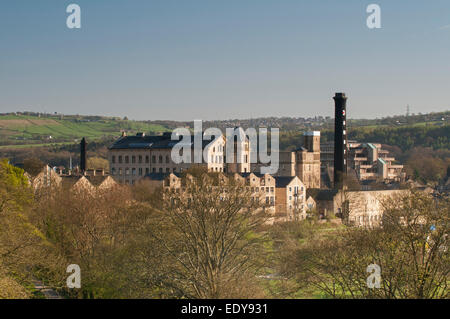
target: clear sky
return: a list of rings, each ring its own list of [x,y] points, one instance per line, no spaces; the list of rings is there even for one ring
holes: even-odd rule
[[[73,114],[113,115],[145,120],[166,119],[178,120],[248,118],[268,116],[333,116],[333,92],[345,92],[348,96],[348,115],[352,118],[371,118],[404,113],[409,103],[412,113],[450,110],[450,0],[444,0],[207,0],[1,0],[0,5],[0,112],[29,110]],[[372,3],[380,4],[382,11],[382,29],[371,30],[366,27],[366,7]],[[66,25],[66,6],[76,2],[81,8],[81,29],[68,29]]]

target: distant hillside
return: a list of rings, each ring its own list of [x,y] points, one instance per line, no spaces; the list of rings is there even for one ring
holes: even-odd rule
[[[140,131],[149,134],[156,134],[179,127],[193,127],[193,122],[165,121],[135,121],[113,117],[53,114],[42,114],[31,112],[0,114],[0,149],[10,149],[27,148],[31,146],[41,146],[45,147],[57,145],[74,144],[83,136],[92,141],[110,140],[119,136],[121,131],[127,131],[130,135]],[[397,116],[378,119],[348,119],[349,137],[361,140],[375,136],[374,142],[383,142],[397,145],[403,149],[419,144],[429,143],[434,147],[444,148],[449,144],[445,138],[435,142],[436,134],[448,133],[446,126],[450,125],[450,111],[437,113],[422,114],[407,116]],[[319,130],[323,132],[324,140],[334,131],[334,120],[330,117],[317,116],[312,118],[277,117],[215,121],[205,121],[202,128],[219,127],[224,133],[226,128],[240,126],[244,128],[253,127],[279,128],[283,135],[294,137],[293,140],[282,141],[283,145],[288,146],[300,138],[301,132],[308,130]],[[424,140],[430,128],[437,128],[432,134],[433,139]],[[407,132],[408,140],[403,141],[401,136],[395,137],[394,134],[400,134]],[[416,142],[415,138],[421,138],[420,142]],[[378,129],[385,133],[379,134]],[[396,130],[398,127],[406,130]]]
[[[59,144],[72,143],[82,137],[86,137],[91,140],[101,139],[119,136],[121,131],[137,132],[140,131],[156,134],[167,130],[167,127],[162,125],[148,122],[123,120],[124,119],[90,116],[39,115],[21,114],[17,115],[9,114],[7,115],[0,115],[0,147],[14,147],[44,146],[50,144]]]

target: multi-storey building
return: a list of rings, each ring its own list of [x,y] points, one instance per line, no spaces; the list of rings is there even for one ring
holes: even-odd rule
[[[267,174],[262,175],[255,173],[239,173],[229,174],[219,173],[219,178],[225,179],[231,178],[240,183],[250,192],[252,201],[258,201],[268,215],[268,223],[298,219],[302,219],[306,217],[306,188],[297,176],[287,177],[277,177]],[[180,173],[151,173],[145,177],[153,188],[161,187],[164,189],[179,192],[183,192],[183,187],[186,187],[186,182],[193,179],[188,173],[183,180]],[[214,187],[214,181],[212,180],[212,187]]]
[[[232,136],[233,144],[233,158],[226,158],[226,172],[231,173],[249,173],[251,170],[250,157],[250,153],[249,140],[242,128],[238,127],[234,129],[234,135]]]
[[[320,188],[321,177],[320,170],[320,131],[313,131],[311,132],[305,132],[304,137],[304,147],[296,151],[296,175],[304,184],[308,188]]]
[[[304,184],[297,176],[291,177],[275,177],[276,183],[276,213],[286,214],[285,217],[286,220],[298,220],[306,218],[306,204],[305,206],[306,198],[306,188]]]
[[[304,132],[304,145],[295,151],[291,152],[279,152],[279,167],[278,172],[273,176],[297,176],[304,184],[308,188],[320,188],[320,184],[321,180],[320,175],[320,169],[321,165],[320,158],[320,131]],[[261,168],[268,164],[254,163],[252,166],[252,172],[260,172]]]
[[[189,168],[194,166],[206,168],[210,172],[250,172],[248,141],[240,142],[235,142],[235,151],[240,147],[240,152],[235,152],[235,160],[239,163],[227,163],[226,156],[226,140],[223,135],[210,140],[202,140],[201,144],[202,155],[200,161],[196,160],[194,156],[194,136],[191,136],[190,140],[177,155],[183,157],[182,163],[176,163],[172,155],[173,148],[179,141],[170,139],[172,134],[169,132],[156,136],[147,136],[143,133],[139,133],[134,136],[128,136],[124,134],[109,147],[108,152],[108,158],[111,176],[116,180],[122,183],[134,184],[138,180],[148,174],[155,173],[179,173]],[[191,154],[183,154],[185,149],[189,149]],[[181,145],[186,142],[180,141]]]
[[[348,141],[348,146],[345,150],[349,153],[347,157],[348,163],[347,168],[355,171],[358,180],[363,181],[397,181],[395,182],[404,181],[406,175],[402,165],[395,164],[395,158],[391,156],[387,150],[382,149],[381,144],[375,143],[362,143],[355,141]],[[322,170],[325,174],[327,168],[333,168],[334,166],[333,158],[334,150],[333,142],[321,143]]]

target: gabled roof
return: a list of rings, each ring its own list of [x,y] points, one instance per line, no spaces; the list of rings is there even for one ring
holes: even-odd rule
[[[236,173],[242,177],[246,178],[250,176],[252,174],[259,178],[263,178],[265,175],[258,172],[248,172],[244,173]]]
[[[98,186],[102,184],[108,177],[109,176],[101,176],[95,175],[97,176],[85,176],[90,183],[94,186]]]
[[[296,177],[297,176],[280,176],[278,177],[274,177],[275,179],[277,189],[278,188],[283,188],[290,184]]]

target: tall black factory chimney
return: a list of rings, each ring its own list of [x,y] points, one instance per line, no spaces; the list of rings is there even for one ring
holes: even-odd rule
[[[85,138],[83,137],[80,144],[80,169],[81,173],[84,173],[86,170],[86,146],[87,144]]]
[[[344,93],[336,93],[334,98],[335,102],[335,123],[334,158],[334,187],[337,189],[342,189],[343,185],[344,178],[347,172],[347,145],[346,122],[346,106],[347,98]]]

